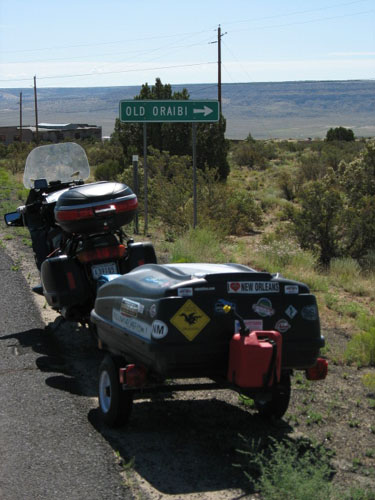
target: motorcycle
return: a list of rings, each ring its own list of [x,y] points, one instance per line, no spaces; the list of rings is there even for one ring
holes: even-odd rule
[[[84,184],[90,174],[90,168],[84,148],[75,143],[61,143],[34,148],[26,159],[23,181],[25,187],[30,189],[25,205],[18,207],[17,211],[5,214],[5,222],[7,226],[25,226],[29,229],[37,268],[40,272],[41,284],[32,290],[38,293],[44,295],[48,304],[67,320],[90,324],[90,312],[93,308],[98,287],[115,275],[121,275],[142,264],[157,262],[153,246],[149,243],[135,243],[133,239],[127,237],[122,227],[132,221],[138,206],[137,196],[128,185],[118,182],[103,181]]]

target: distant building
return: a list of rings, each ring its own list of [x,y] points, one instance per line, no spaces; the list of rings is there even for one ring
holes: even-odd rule
[[[68,139],[69,140],[76,140],[92,138],[96,140],[102,140],[102,127],[94,125],[82,124],[75,124],[71,123],[65,124],[40,123],[38,126],[38,133],[39,141],[46,142],[52,142],[54,143]],[[6,127],[0,127],[0,144],[7,145],[21,140],[21,131],[20,127],[14,126],[10,126]],[[29,142],[36,141],[36,126],[24,126],[22,129],[22,142]]]

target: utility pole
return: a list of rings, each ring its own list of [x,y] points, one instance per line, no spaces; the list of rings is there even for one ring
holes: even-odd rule
[[[218,94],[219,110],[220,115],[222,111],[222,106],[221,85],[221,38],[228,32],[222,33],[221,32],[221,27],[219,24],[218,29],[217,41],[209,43],[217,43],[218,45]]]
[[[36,130],[36,142],[39,143],[38,123],[38,116],[37,97],[36,80],[36,76],[34,76],[34,93],[35,111]]]
[[[20,92],[20,142],[24,141],[23,140],[22,123],[22,92]]]
[[[221,27],[219,24],[218,29],[218,92],[219,110],[220,115],[222,111],[221,86],[221,35]]]

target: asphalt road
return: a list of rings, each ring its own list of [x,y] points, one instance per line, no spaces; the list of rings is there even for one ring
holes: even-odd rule
[[[12,260],[0,249],[0,397],[0,500],[79,499],[101,500],[133,497],[120,475],[121,467],[110,444],[92,427],[81,396],[73,391],[59,389],[50,381],[58,380],[67,368],[66,362],[61,356],[53,335],[46,328],[32,299],[30,289],[20,271],[12,270]]]

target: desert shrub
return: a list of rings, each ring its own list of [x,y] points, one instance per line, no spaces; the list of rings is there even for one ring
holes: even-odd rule
[[[207,227],[201,227],[203,228],[190,229],[182,236],[175,241],[171,247],[171,262],[210,262],[219,263],[224,261],[225,259],[220,247],[222,240],[217,232]]]
[[[327,141],[354,141],[355,139],[353,131],[344,127],[337,127],[335,128],[331,128],[327,131],[326,138]]]
[[[158,218],[168,229],[169,234],[175,236],[181,234],[191,226],[193,221],[193,170],[190,156],[176,156],[154,150],[150,150],[148,161],[149,179],[148,196],[149,212],[154,218]],[[249,232],[262,223],[262,214],[250,191],[243,189],[236,189],[219,180],[218,172],[213,169],[209,169],[205,171],[197,170],[197,209],[198,225],[210,226],[221,233],[242,234]],[[124,181],[129,180],[130,173],[127,169],[117,179]],[[143,194],[143,183],[139,183],[141,205]],[[140,173],[142,176],[142,166],[140,166]]]
[[[348,343],[345,353],[345,358],[348,363],[353,363],[360,367],[363,366],[375,366],[375,327],[373,326],[364,331],[356,334]]]
[[[284,170],[279,173],[278,180],[278,185],[285,199],[289,201],[293,201],[296,197],[300,187],[300,184],[296,178],[297,177],[290,172]]]
[[[344,204],[341,192],[333,186],[327,186],[325,182],[321,181],[316,181],[306,185],[301,194],[301,204],[300,208],[287,207],[287,214],[290,220],[293,222],[294,232],[302,249],[312,250],[318,254],[320,263],[325,267],[330,264],[331,259],[340,255],[340,245],[343,231],[342,224],[342,212]]]
[[[361,378],[362,383],[371,393],[375,393],[375,373],[368,373],[364,375],[363,374],[362,380]]]
[[[253,139],[250,134],[246,139],[235,146],[233,152],[233,160],[240,166],[246,166],[250,168],[256,167],[260,168],[264,168],[270,160],[276,158],[277,154],[277,150],[274,144],[271,142],[260,141]]]
[[[348,285],[351,281],[355,281],[359,279],[361,272],[361,268],[358,262],[354,259],[348,257],[346,258],[335,258],[331,260],[330,267],[330,272],[331,276],[335,279],[336,283],[344,287]]]
[[[320,156],[318,152],[308,151],[300,156],[298,164],[299,169],[297,175],[300,185],[309,181],[316,181],[322,178],[326,175],[327,169],[326,165],[322,161]]]
[[[256,491],[260,493],[262,499],[269,500],[278,500],[285,498],[296,500],[325,500],[332,498],[333,488],[330,482],[332,471],[329,454],[322,445],[313,446],[308,440],[302,439],[298,442],[286,441],[278,442],[273,439],[271,445],[261,447],[259,443],[244,443],[244,449],[238,451],[244,458],[245,463],[242,467],[245,474]]]
[[[120,173],[122,168],[119,162],[115,160],[106,160],[105,162],[98,165],[95,169],[94,176],[97,181],[108,181],[115,180]]]
[[[116,144],[112,141],[107,141],[103,142],[96,142],[93,144],[83,144],[88,158],[89,164],[93,166],[98,165],[105,163],[110,160],[119,162],[121,165],[123,162],[123,154],[121,146],[118,144]]]

